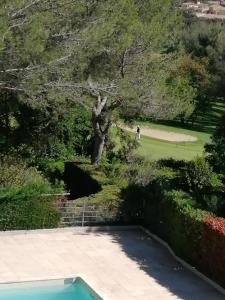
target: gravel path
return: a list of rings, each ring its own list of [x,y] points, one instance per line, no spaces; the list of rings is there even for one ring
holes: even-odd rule
[[[178,133],[160,130],[158,129],[154,129],[146,127],[141,127],[141,135],[142,135],[158,139],[174,142],[193,142],[197,141],[197,138],[193,136],[185,134]],[[136,133],[136,127],[121,126],[121,128],[122,128],[130,132]]]

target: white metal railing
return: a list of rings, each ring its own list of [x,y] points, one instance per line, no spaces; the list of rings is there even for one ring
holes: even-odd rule
[[[95,224],[103,222],[108,222],[109,218],[103,216],[107,214],[107,210],[104,214],[104,209],[100,208],[99,207],[85,201],[85,199],[84,198],[83,204],[76,205],[76,204],[77,203],[68,201],[60,203],[58,207],[59,207],[59,209],[62,214],[62,220],[61,225],[64,226],[82,226],[82,227],[88,224]]]

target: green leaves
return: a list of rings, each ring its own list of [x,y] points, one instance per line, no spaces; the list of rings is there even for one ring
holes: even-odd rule
[[[224,177],[225,173],[225,114],[221,119],[220,123],[217,128],[211,139],[211,142],[205,146],[205,147],[207,158],[216,171],[222,173]]]
[[[6,119],[14,119],[18,125],[16,131],[9,126],[15,143],[27,136],[25,144],[31,142],[35,148],[38,140],[38,153],[50,153],[63,152],[68,145],[68,139],[73,140],[70,129],[75,125],[68,113],[69,122],[65,121],[65,112],[74,108],[76,103],[82,103],[86,109],[91,110],[99,94],[103,98],[107,96],[107,102],[100,117],[102,124],[110,124],[118,116],[118,111],[128,115],[140,115],[144,113],[154,118],[173,117],[182,112],[190,110],[194,91],[190,89],[187,82],[180,80],[174,80],[169,85],[166,79],[179,49],[180,18],[177,7],[172,0],[152,0],[148,1],[126,0],[112,1],[82,0],[65,3],[56,0],[52,1],[12,1],[6,0],[4,4],[0,4],[0,14],[4,15],[0,22],[0,31],[3,47],[0,51],[0,92],[5,93],[6,102],[13,102],[17,108],[17,112],[9,111]],[[65,132],[69,135],[63,145],[59,146],[65,135],[58,129],[66,126]],[[31,133],[25,128],[30,128]]]

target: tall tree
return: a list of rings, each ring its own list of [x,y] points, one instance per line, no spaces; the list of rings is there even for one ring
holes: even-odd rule
[[[33,119],[37,119],[41,112],[40,122],[44,126],[46,134],[54,116],[60,115],[62,111],[66,112],[73,103],[80,103],[83,107],[88,109],[92,108],[92,121],[95,139],[95,143],[92,158],[93,165],[99,163],[110,126],[117,116],[119,111],[132,115],[145,114],[158,118],[168,116],[173,117],[185,110],[192,101],[191,97],[185,99],[186,105],[182,105],[183,100],[178,93],[172,93],[167,80],[167,72],[178,58],[180,17],[177,8],[172,0],[120,0],[116,1],[108,0],[76,0],[63,3],[58,0],[12,0],[5,0],[0,6],[1,22],[0,77],[0,88],[1,92],[13,93],[16,102],[38,113],[33,114]],[[10,118],[18,119],[16,115],[21,114],[21,106],[18,113],[10,112]],[[29,119],[29,113],[25,116]],[[55,117],[56,122],[60,119]]]
[[[126,114],[135,115],[146,114],[153,117],[174,116],[183,109],[183,105],[176,105],[182,100],[174,95],[165,95],[162,82],[166,85],[165,77],[169,67],[176,58],[178,43],[174,38],[177,34],[177,29],[179,22],[179,17],[171,1],[143,1],[119,0],[116,4],[112,1],[99,2],[88,18],[86,24],[82,19],[83,28],[80,32],[79,39],[84,42],[81,48],[77,47],[75,53],[76,61],[74,82],[82,80],[83,95],[94,100],[92,119],[95,137],[95,144],[92,159],[92,164],[99,164],[107,133],[119,110]],[[81,65],[81,61],[86,63]]]
[[[207,71],[209,72],[210,76],[211,83],[210,90],[208,90],[208,94],[216,96],[224,97],[225,93],[224,85],[225,73],[225,27],[224,22],[217,21],[201,20],[196,20],[187,25],[184,27],[183,36],[183,42],[185,50],[193,59],[199,62],[203,62],[203,66],[207,67]]]
[[[211,138],[211,142],[209,143],[205,146],[206,154],[207,158],[216,171],[221,173],[225,176],[225,115],[224,115],[221,120],[215,132]]]

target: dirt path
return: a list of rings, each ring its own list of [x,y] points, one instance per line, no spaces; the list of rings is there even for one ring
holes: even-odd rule
[[[193,142],[197,141],[197,138],[193,136],[185,134],[178,133],[160,130],[158,129],[154,129],[147,127],[141,127],[141,135],[142,135],[158,139],[174,142]],[[124,125],[120,127],[130,132],[136,133],[136,127],[132,127],[124,126]]]

